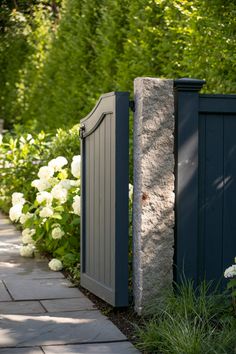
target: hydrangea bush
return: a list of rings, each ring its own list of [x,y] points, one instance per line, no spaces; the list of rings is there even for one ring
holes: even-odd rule
[[[47,134],[43,132],[30,134],[22,132],[22,128],[17,128],[14,132],[4,134],[4,136],[0,135],[0,173],[1,177],[0,192],[0,209],[7,214],[11,206],[11,197],[14,192],[21,191],[24,195],[27,201],[33,202],[35,199],[36,189],[32,190],[31,181],[36,179],[37,174],[40,167],[47,165],[48,161],[52,160],[57,156],[65,156],[69,164],[72,162],[73,156],[78,154],[80,142],[79,135],[79,126],[78,124],[68,130],[58,129],[55,135]]]
[[[12,206],[9,212],[10,219],[14,222],[20,222],[23,228],[22,235],[22,245],[20,249],[20,254],[25,257],[32,257],[37,250],[44,253],[48,253],[55,257],[49,264],[50,269],[57,271],[62,269],[62,263],[66,266],[70,266],[79,262],[79,240],[80,218],[80,154],[73,157],[70,168],[68,168],[68,161],[63,155],[49,161],[47,165],[39,168],[36,179],[31,182],[31,188],[36,191],[35,200],[31,202],[25,198],[23,193],[19,192],[12,193]]]
[[[19,134],[15,133],[14,135],[7,134],[0,138],[0,173],[1,177],[0,192],[0,209],[7,213],[11,205],[11,195],[16,191],[20,190],[28,200],[33,201],[35,197],[35,193],[33,192],[29,181],[33,180],[37,174],[40,165],[45,163],[43,157],[45,150],[50,149],[50,136],[42,131],[41,133],[32,135],[30,134]]]
[[[232,265],[225,270],[224,275],[225,278],[230,279],[228,283],[227,288],[231,290],[232,297],[234,310],[236,314],[236,256],[234,260],[235,264]]]

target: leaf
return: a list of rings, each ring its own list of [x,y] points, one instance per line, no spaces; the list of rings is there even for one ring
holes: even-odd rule
[[[64,211],[64,207],[62,206],[56,206],[54,209],[55,211],[62,212]]]
[[[56,213],[52,215],[52,218],[60,220],[62,219],[62,216],[60,214]]]
[[[71,223],[71,225],[79,225],[80,223],[80,218],[75,218]]]
[[[56,255],[63,256],[65,252],[65,245],[62,246],[55,250],[55,252],[54,252]]]

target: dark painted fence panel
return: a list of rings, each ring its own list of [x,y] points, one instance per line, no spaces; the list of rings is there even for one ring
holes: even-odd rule
[[[180,281],[182,274],[189,278],[193,279],[196,285],[203,279],[219,281],[223,276],[223,272],[234,260],[236,249],[236,95],[199,95],[198,93],[204,81],[183,79],[175,81],[176,119],[176,240],[175,258],[176,270],[176,280]]]
[[[129,155],[128,151],[129,131],[129,94],[124,92],[114,92],[102,96],[93,111],[85,118],[81,122],[82,170],[82,194],[81,250],[82,254],[81,261],[81,285],[114,306],[128,306],[128,300],[128,175],[128,163]]]

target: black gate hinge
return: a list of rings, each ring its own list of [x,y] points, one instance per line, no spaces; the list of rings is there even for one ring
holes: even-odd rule
[[[135,104],[134,100],[130,100],[129,103],[129,108],[133,111],[131,112],[135,112]]]
[[[83,125],[85,124],[81,125],[80,130],[79,128],[80,137],[82,140],[84,135],[85,129],[85,125]]]

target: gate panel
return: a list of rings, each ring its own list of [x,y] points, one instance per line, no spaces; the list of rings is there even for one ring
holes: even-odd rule
[[[236,247],[236,116],[236,95],[199,95],[199,91],[204,83],[202,80],[181,79],[175,81],[176,125],[176,215],[175,250],[175,280],[180,283],[183,272],[187,279],[193,279],[195,286],[204,279],[208,281],[212,280],[217,282],[223,279],[223,273],[226,268],[233,263]],[[224,288],[225,283],[224,279],[221,286]]]
[[[129,155],[128,151],[129,131],[129,93],[116,92],[102,95],[93,111],[85,118],[81,122],[82,175],[81,188],[82,211],[81,218],[81,285],[114,306],[128,306],[128,163]]]
[[[200,194],[199,201],[199,225],[201,232],[198,237],[202,240],[199,247],[199,278],[218,281],[223,278],[222,287],[226,283],[223,277],[224,270],[233,262],[235,256],[236,244],[236,219],[235,215],[236,201],[236,96],[230,96],[202,95],[199,102],[208,100],[209,105],[204,108],[205,112],[199,114],[199,174],[200,178],[199,189]],[[215,107],[218,107],[218,112],[215,112]],[[231,112],[228,110],[231,106]]]

